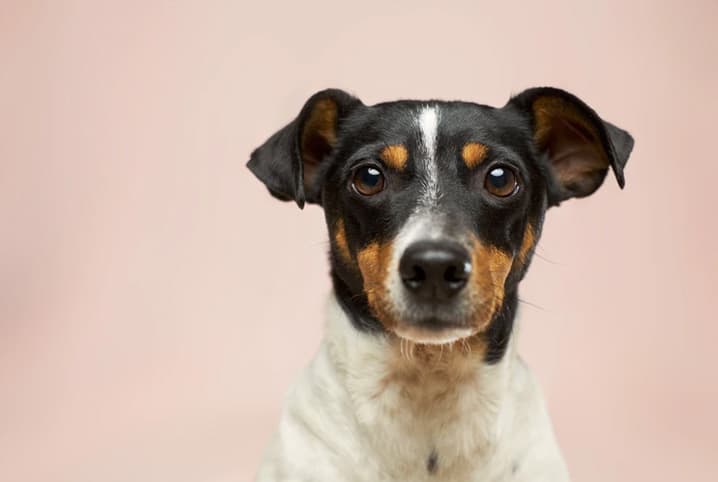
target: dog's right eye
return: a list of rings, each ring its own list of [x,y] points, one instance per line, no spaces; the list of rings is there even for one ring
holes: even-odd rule
[[[383,190],[385,185],[384,175],[378,167],[374,165],[366,165],[357,169],[354,174],[352,181],[352,186],[354,187],[355,191],[364,196],[371,196],[377,194]]]

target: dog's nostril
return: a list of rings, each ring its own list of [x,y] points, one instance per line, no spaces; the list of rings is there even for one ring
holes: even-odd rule
[[[426,274],[424,270],[419,266],[414,265],[411,269],[413,270],[413,274],[411,276],[407,276],[403,278],[404,282],[412,288],[418,288],[426,279]]]
[[[448,242],[425,241],[416,243],[407,249],[401,259],[399,268],[402,280],[405,286],[419,297],[429,300],[446,300],[461,290],[470,276],[471,266],[468,253],[459,244]]]
[[[456,265],[449,266],[446,270],[444,274],[444,280],[451,285],[459,287],[463,285],[467,280],[468,276],[468,272],[466,269],[466,264]]]

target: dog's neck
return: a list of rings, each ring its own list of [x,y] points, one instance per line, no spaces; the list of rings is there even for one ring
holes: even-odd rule
[[[502,413],[511,380],[512,367],[518,362],[513,341],[509,342],[503,357],[495,363],[486,362],[487,341],[479,338],[442,346],[434,345],[415,345],[402,341],[390,334],[361,332],[353,324],[332,295],[328,308],[325,346],[330,362],[333,366],[370,447],[383,452],[378,456],[401,460],[416,460],[417,453],[425,453],[428,462],[434,452],[443,454],[443,464],[470,460],[478,453],[489,453],[500,435]]]

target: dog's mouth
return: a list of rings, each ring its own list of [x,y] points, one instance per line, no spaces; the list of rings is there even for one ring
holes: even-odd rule
[[[430,331],[440,332],[446,330],[467,328],[464,323],[444,319],[434,316],[429,317],[420,319],[411,323],[412,326],[419,329]]]
[[[399,283],[388,283],[388,288],[367,291],[368,302],[373,315],[387,330],[402,339],[418,344],[447,344],[477,335],[488,327],[503,302],[503,290],[495,289],[493,280],[485,281],[479,277],[479,281],[469,280],[465,289],[451,298],[437,299],[419,299],[414,292]]]
[[[475,335],[479,330],[465,323],[436,317],[429,317],[410,322],[400,322],[395,325],[392,330],[398,337],[414,343],[425,344],[448,344]]]

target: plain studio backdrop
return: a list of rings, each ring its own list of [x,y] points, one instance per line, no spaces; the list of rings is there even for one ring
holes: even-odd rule
[[[252,149],[295,116],[311,93],[329,86],[347,89],[368,104],[400,98],[465,99],[498,106],[526,87],[551,84],[578,94],[607,119],[632,132],[637,145],[628,165],[624,192],[610,176],[597,194],[550,210],[534,263],[522,288],[521,351],[543,386],[560,443],[575,481],[715,481],[718,473],[718,406],[716,284],[718,280],[717,219],[718,1],[377,2],[249,2],[239,1],[2,2],[0,14],[0,481],[15,482],[165,481],[204,482],[250,481],[277,422],[284,392],[317,349],[322,329],[322,307],[328,292],[327,238],[321,209],[274,201],[244,166]]]

